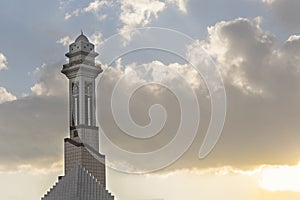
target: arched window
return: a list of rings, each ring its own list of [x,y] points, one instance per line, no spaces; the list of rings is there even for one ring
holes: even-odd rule
[[[72,124],[73,126],[77,126],[79,123],[79,86],[78,82],[76,83],[73,82],[72,85],[72,100],[71,105],[72,105],[71,109],[72,113]]]

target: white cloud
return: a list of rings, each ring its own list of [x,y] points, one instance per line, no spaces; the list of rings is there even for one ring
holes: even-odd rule
[[[97,46],[103,42],[103,36],[101,32],[100,31],[96,31],[91,37],[92,39],[92,43],[93,43]]]
[[[123,66],[121,57],[115,61],[114,69],[116,70],[124,75],[128,75],[127,80],[128,84],[139,82],[144,82],[148,81],[152,82],[161,83],[173,82],[175,80],[179,80],[179,76],[188,82],[191,88],[196,89],[200,89],[201,86],[204,86],[204,84],[200,74],[190,65],[186,64],[174,63],[167,64],[167,65],[160,61],[156,60],[148,63],[144,63],[140,65],[133,63]]]
[[[68,46],[72,41],[72,40],[69,36],[65,36],[56,41],[56,43],[61,44],[64,46]]]
[[[168,0],[164,1],[156,0],[119,0],[121,7],[121,12],[119,17],[121,22],[123,23],[123,27],[120,29],[120,33],[121,33],[124,39],[124,46],[128,43],[135,34],[135,32],[127,32],[139,27],[143,27],[147,25],[151,22],[153,18],[156,19],[158,18],[158,15],[166,9],[168,5],[174,4],[182,13],[187,13],[187,7],[186,9],[187,0]]]
[[[120,1],[121,5],[121,12],[120,17],[119,15],[120,20],[124,25],[120,30],[120,32],[125,40],[125,44],[129,42],[131,39],[132,35],[127,31],[129,31],[135,28],[140,25],[144,26],[150,23],[152,17],[156,18],[158,17],[158,13],[163,11],[165,9],[166,5],[165,3],[157,0],[122,0]]]
[[[16,96],[15,96],[9,92],[3,87],[0,87],[0,104],[6,102],[13,101],[17,99]]]
[[[75,0],[59,0],[59,9],[63,9],[67,6],[73,1]]]
[[[145,25],[149,23],[150,21],[150,17],[153,16],[157,18],[158,17],[158,13],[164,10],[165,8],[165,3],[157,0],[141,0],[143,1],[137,0],[132,1],[128,0],[124,0],[120,2],[121,4],[121,8],[122,12],[120,15],[120,20],[126,25],[130,28],[132,28],[140,24]]]
[[[67,91],[66,80],[66,79],[63,74],[60,73],[61,68],[61,64],[58,64],[55,66],[43,64],[42,66],[35,69],[33,73],[35,75],[39,76],[39,80],[31,87],[31,90],[35,95],[40,96],[65,96]]]
[[[295,41],[300,40],[300,35],[291,35],[288,39],[288,40],[286,41],[291,42]]]
[[[107,6],[111,5],[110,2],[109,2],[106,0],[96,0],[92,2],[87,7],[82,10],[85,12],[89,12],[93,11],[94,12],[98,12],[103,6]]]
[[[64,19],[67,20],[71,18],[73,16],[68,12],[66,13],[65,14]]]
[[[205,87],[202,79],[199,73],[191,66],[186,64],[172,63],[168,65],[169,68],[173,70],[184,78],[190,85],[193,89],[198,89],[204,87]]]
[[[93,33],[91,37],[91,42],[95,44],[97,46],[103,42],[103,36],[101,32],[99,31],[97,31]],[[60,44],[64,46],[68,46],[75,40],[73,39],[69,36],[65,36],[56,41],[56,43]],[[35,71],[39,71],[40,69],[41,68],[36,68],[34,72],[35,74]]]
[[[4,54],[0,52],[0,70],[7,69],[7,59]]]
[[[7,167],[3,165],[0,165],[0,173],[20,173],[25,172],[34,175],[44,175],[49,173],[50,172],[60,172],[63,166],[63,162],[60,160],[53,163],[49,166],[45,167],[44,166],[40,166],[38,167],[31,164],[21,164],[17,166],[13,169],[7,169]]]
[[[104,20],[107,16],[106,14],[99,13],[100,10],[104,7],[108,7],[112,5],[109,1],[105,0],[94,0],[94,1],[90,3],[87,7],[82,8],[78,8],[71,12],[64,13],[66,14],[65,15],[64,19],[67,20],[75,16],[79,16],[79,14],[83,13],[87,13],[91,12],[95,14],[98,20],[100,21]]]
[[[262,0],[262,2],[268,4],[272,4],[275,0]]]
[[[187,13],[187,4],[188,0],[167,0],[167,2],[175,4],[177,6],[179,10],[180,11],[185,14]]]
[[[158,82],[170,82],[175,83],[173,81],[179,78],[179,75],[184,81],[185,79],[192,89],[199,89],[201,85],[202,86],[203,82],[201,77],[199,73],[191,66],[187,64],[171,63],[167,65],[159,61],[151,61],[153,62],[142,65],[144,67],[148,70],[149,76],[150,78],[151,76],[151,81]]]
[[[187,4],[188,0],[135,0],[117,0],[117,3],[113,3],[106,0],[95,0],[91,2],[90,1],[89,5],[83,8],[78,8],[71,12],[67,12],[64,17],[66,21],[74,16],[77,16],[83,13],[93,13],[100,22],[108,17],[108,15],[102,12],[102,9],[107,8],[114,6],[115,10],[119,5],[121,11],[119,17],[119,19],[123,25],[119,30],[124,40],[124,46],[130,41],[135,32],[127,32],[139,27],[143,27],[149,24],[153,19],[157,19],[159,14],[165,10],[168,6],[173,5],[182,13],[187,14]]]
[[[80,12],[80,9],[75,9],[73,12],[69,13],[70,12],[65,13],[65,15],[64,19],[67,20],[74,16],[78,16]]]
[[[51,95],[47,92],[47,88],[46,86],[42,81],[41,83],[37,83],[33,86],[31,87],[31,91],[35,94],[39,96],[42,95]]]

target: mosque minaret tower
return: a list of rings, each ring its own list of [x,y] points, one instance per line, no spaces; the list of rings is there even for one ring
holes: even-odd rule
[[[114,198],[106,189],[106,175],[105,156],[99,153],[99,129],[96,125],[96,109],[95,86],[95,79],[102,71],[101,67],[95,63],[95,57],[99,56],[95,51],[95,45],[90,43],[87,37],[82,33],[76,38],[75,42],[69,45],[69,52],[65,54],[69,59],[68,63],[63,65],[62,73],[69,79],[69,117],[70,137],[64,139],[64,158],[65,176],[60,177],[58,182],[41,198],[44,200],[113,200]]]

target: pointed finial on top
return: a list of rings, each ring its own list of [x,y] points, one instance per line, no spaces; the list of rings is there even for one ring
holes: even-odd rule
[[[84,35],[82,30],[81,29],[81,33],[75,40],[75,42],[82,41],[89,42],[88,38]]]
[[[83,35],[83,32],[81,28],[81,35]]]

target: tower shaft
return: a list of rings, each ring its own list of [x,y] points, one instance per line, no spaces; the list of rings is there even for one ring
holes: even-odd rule
[[[87,37],[82,33],[77,38],[74,43],[70,44],[69,51],[66,55],[69,58],[69,62],[63,66],[62,73],[66,75],[69,80],[69,112],[70,138],[65,138],[65,174],[73,168],[77,164],[79,164],[89,171],[94,176],[105,186],[105,159],[104,155],[99,154],[99,131],[96,125],[96,109],[95,86],[95,79],[102,71],[101,67],[95,64],[95,58],[98,54],[94,50],[94,45],[88,41]]]

